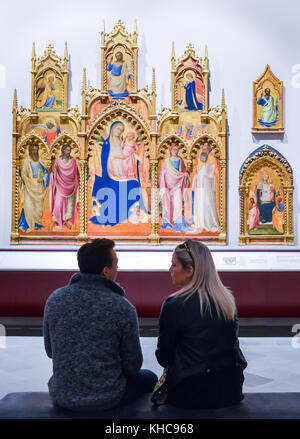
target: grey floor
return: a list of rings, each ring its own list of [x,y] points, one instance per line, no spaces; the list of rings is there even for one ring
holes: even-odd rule
[[[300,339],[299,348],[296,340],[291,338],[253,337],[240,337],[240,345],[248,362],[248,367],[245,372],[244,392],[300,392]],[[42,337],[16,337],[10,336],[0,343],[0,399],[10,392],[47,391],[47,381],[51,375],[52,361],[45,355]],[[144,357],[143,368],[148,368],[160,375],[163,369],[155,361],[154,352],[157,338],[151,337],[142,337],[141,341]]]

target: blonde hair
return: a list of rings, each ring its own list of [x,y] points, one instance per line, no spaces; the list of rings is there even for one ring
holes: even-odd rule
[[[211,307],[210,298],[216,309],[217,315],[220,320],[222,317],[226,320],[233,320],[236,309],[234,298],[229,289],[224,286],[216,270],[212,256],[208,248],[202,242],[188,240],[184,243],[179,245],[175,248],[175,253],[184,270],[191,266],[195,269],[190,282],[178,291],[171,295],[175,297],[185,297],[187,299],[197,292],[200,302],[200,314],[203,315],[205,307],[211,312]]]

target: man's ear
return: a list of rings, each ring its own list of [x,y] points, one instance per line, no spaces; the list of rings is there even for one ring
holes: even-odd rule
[[[109,270],[107,266],[105,266],[100,274],[105,277],[108,277],[108,270]]]

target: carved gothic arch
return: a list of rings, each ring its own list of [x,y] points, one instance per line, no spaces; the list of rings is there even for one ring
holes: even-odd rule
[[[71,145],[72,149],[72,156],[77,159],[80,159],[80,148],[78,143],[75,138],[70,135],[67,133],[63,132],[57,137],[55,139],[51,145],[50,150],[51,159],[55,159],[59,150],[60,150],[63,145],[67,143]]]
[[[132,125],[136,129],[140,131],[142,137],[146,144],[146,150],[150,151],[149,150],[150,138],[150,127],[148,127],[146,122],[142,120],[136,112],[132,111],[131,107],[129,107],[124,105],[120,106],[112,105],[107,108],[96,120],[91,128],[90,128],[87,139],[87,154],[89,158],[93,153],[93,145],[95,141],[100,129],[104,129],[108,124],[114,122],[118,118],[126,121]]]
[[[184,158],[187,159],[188,149],[188,145],[186,141],[181,137],[175,133],[171,133],[163,137],[160,142],[158,146],[157,155],[158,160],[161,160],[165,155],[166,150],[169,148],[172,143],[176,143],[180,147],[180,151]]]
[[[30,145],[36,142],[39,146],[47,166],[48,168],[50,164],[50,157],[49,150],[47,146],[42,137],[33,132],[31,132],[22,138],[20,142],[17,147],[17,157],[20,161],[21,160],[23,159],[26,153],[29,146]]]
[[[294,245],[293,203],[293,172],[291,167],[287,160],[277,151],[268,145],[263,145],[250,154],[243,164],[240,170],[240,184],[239,188],[240,196],[240,244],[244,245],[253,244],[281,244]],[[250,230],[248,230],[248,207],[249,197],[251,193],[251,184],[256,173],[263,168],[268,168],[275,172],[279,179],[284,197],[284,208],[283,231],[282,235],[256,235],[250,234]]]

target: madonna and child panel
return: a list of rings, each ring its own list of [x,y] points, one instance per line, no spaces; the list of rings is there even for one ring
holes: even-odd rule
[[[294,245],[293,204],[293,172],[287,160],[277,151],[268,145],[264,145],[252,153],[245,161],[240,171],[240,219],[241,225],[240,244],[267,244],[272,243]]]
[[[278,174],[271,169],[266,167],[261,169],[254,175],[249,193],[249,209],[248,213],[249,233],[254,235],[257,234],[265,234],[269,235],[276,234],[283,234],[284,230],[284,192]]]
[[[149,160],[145,153],[145,143],[139,132],[123,120],[117,120],[105,129],[100,130],[94,142],[92,154],[89,160],[88,185],[88,234],[97,236],[106,233],[118,236],[123,234],[135,236],[137,234],[147,235],[151,233],[150,190],[151,186],[149,174]]]

